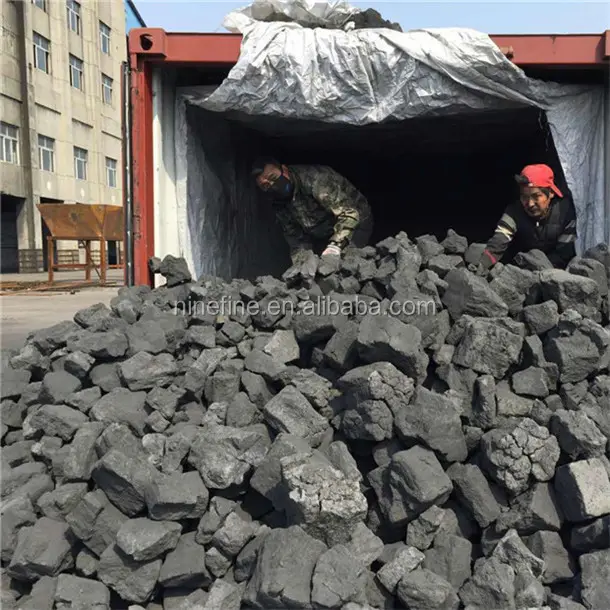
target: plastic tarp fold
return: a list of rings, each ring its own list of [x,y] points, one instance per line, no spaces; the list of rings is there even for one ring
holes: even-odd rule
[[[602,86],[566,85],[532,79],[506,58],[487,34],[464,28],[424,29],[401,32],[388,29],[353,29],[350,19],[357,11],[345,2],[313,2],[309,0],[256,0],[252,5],[226,15],[225,28],[243,35],[240,57],[224,81],[210,94],[189,98],[189,102],[211,111],[352,125],[363,125],[431,116],[519,106],[532,106],[545,110],[565,177],[574,197],[578,218],[578,251],[608,239],[608,219],[604,203],[604,171],[603,148],[604,92]]]

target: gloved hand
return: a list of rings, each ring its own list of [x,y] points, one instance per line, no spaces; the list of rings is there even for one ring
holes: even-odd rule
[[[339,256],[341,255],[341,251],[340,247],[334,244],[329,244],[324,251],[323,251],[321,256]]]

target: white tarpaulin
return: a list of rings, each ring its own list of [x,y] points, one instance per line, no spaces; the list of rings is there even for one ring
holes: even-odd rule
[[[404,33],[388,29],[354,29],[352,20],[357,11],[345,3],[313,2],[309,0],[256,0],[250,7],[229,14],[223,23],[229,30],[243,35],[240,58],[226,79],[209,96],[189,101],[212,111],[234,112],[272,117],[358,125],[520,105],[537,107],[545,111],[568,185],[572,191],[578,215],[578,250],[608,240],[608,221],[604,203],[603,152],[603,86],[564,85],[531,79],[506,58],[486,33],[460,28],[412,30]]]

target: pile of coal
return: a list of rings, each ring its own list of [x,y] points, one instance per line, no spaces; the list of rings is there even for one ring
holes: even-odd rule
[[[383,19],[380,13],[374,9],[370,8],[358,12],[351,16],[350,15],[349,21],[354,23],[354,29],[390,29],[395,31],[402,32],[402,28],[399,23]]]
[[[271,277],[227,282],[210,276],[193,282],[183,259],[151,260],[151,269],[167,278],[165,286],[122,288],[109,306],[98,304],[78,312],[73,319],[35,333],[3,366],[1,385],[1,601],[3,609],[221,610],[297,608],[359,610],[402,608],[414,610],[608,610],[610,606],[610,337],[608,315],[609,251],[602,244],[572,261],[566,270],[555,270],[541,251],[521,254],[509,265],[498,264],[485,279],[467,269],[478,260],[482,247],[450,231],[442,242],[428,235],[411,240],[404,232],[364,249],[347,249],[340,258],[319,261],[314,283],[305,288]]]

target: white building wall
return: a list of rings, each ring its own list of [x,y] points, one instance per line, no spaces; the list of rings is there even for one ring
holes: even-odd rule
[[[103,2],[80,2],[80,33],[74,33],[68,26],[66,0],[46,0],[45,11],[29,0],[8,0],[2,3],[2,59],[0,70],[0,120],[18,128],[20,153],[18,163],[0,162],[0,190],[3,195],[3,205],[14,205],[18,200],[19,212],[17,226],[21,271],[42,270],[42,253],[46,251],[42,233],[42,221],[36,206],[41,200],[122,205],[122,170],[121,85],[122,62],[127,59],[124,0],[107,0]],[[33,39],[34,32],[50,40],[50,69],[48,74],[35,67]],[[44,171],[39,164],[38,135],[54,139],[54,171]],[[82,91],[70,86],[70,54],[83,60],[84,85]],[[74,145],[88,151],[86,181],[75,177]],[[100,20],[111,28],[110,56],[101,51]],[[105,104],[102,95],[102,73],[113,79],[112,102]],[[117,160],[116,186],[109,186],[107,180],[106,157]],[[59,249],[73,251],[72,256],[77,257],[77,241],[59,242]]]

